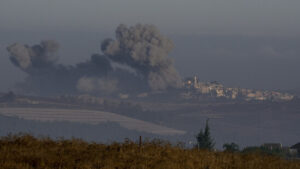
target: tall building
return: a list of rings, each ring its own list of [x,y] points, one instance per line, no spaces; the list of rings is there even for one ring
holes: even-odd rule
[[[197,77],[195,75],[194,77],[194,88],[199,88],[198,81]]]

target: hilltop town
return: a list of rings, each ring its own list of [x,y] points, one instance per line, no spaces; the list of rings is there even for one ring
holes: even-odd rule
[[[271,101],[288,101],[293,100],[295,96],[291,94],[287,93],[283,93],[276,91],[260,90],[241,88],[232,88],[223,86],[221,83],[215,81],[213,82],[201,82],[197,80],[199,79],[195,76],[194,78],[187,78],[184,82],[184,86],[189,92],[183,94],[183,97],[188,98],[195,98],[198,96],[204,96],[220,98],[233,99],[233,100],[238,99],[249,101],[253,100],[262,101],[268,100]]]

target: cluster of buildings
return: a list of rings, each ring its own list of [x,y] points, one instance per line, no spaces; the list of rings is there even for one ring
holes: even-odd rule
[[[195,90],[195,93],[198,94],[216,97],[218,98],[237,99],[241,99],[249,101],[252,100],[257,100],[261,101],[265,100],[282,101],[289,101],[293,99],[295,97],[292,95],[287,93],[283,93],[275,91],[256,90],[252,89],[236,88],[228,88],[217,82],[199,82],[196,76],[193,78],[188,79],[184,82],[184,86],[188,89],[192,89]]]

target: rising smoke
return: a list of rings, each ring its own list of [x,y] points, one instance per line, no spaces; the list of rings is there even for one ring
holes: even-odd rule
[[[112,60],[119,63],[123,63],[128,65],[134,68],[138,73],[147,78],[148,83],[150,88],[154,90],[158,90],[165,89],[168,87],[179,87],[181,83],[180,78],[173,65],[173,61],[167,57],[173,46],[172,42],[168,39],[160,34],[156,27],[151,25],[137,25],[134,27],[127,28],[125,25],[120,25],[116,31],[116,40],[107,39],[103,42],[101,46],[102,52],[106,55]]]
[[[127,92],[136,92],[148,90],[164,90],[170,88],[178,88],[181,84],[181,80],[179,75],[173,65],[173,60],[167,57],[173,46],[172,42],[168,39],[160,34],[156,27],[151,25],[139,25],[129,27],[122,25],[118,26],[116,33],[116,39],[106,39],[102,42],[101,47],[103,54],[94,54],[88,61],[80,63],[74,66],[68,66],[57,64],[59,45],[54,40],[42,41],[39,45],[29,46],[16,43],[8,47],[7,50],[10,54],[10,59],[12,63],[28,74],[26,80],[18,85],[18,88],[38,94],[56,94],[82,92],[105,94],[111,94],[118,91]]]
[[[55,55],[59,48],[59,44],[54,41],[50,40],[46,41],[42,41],[39,45],[35,45],[31,47],[30,47],[26,45],[22,45],[18,43],[16,43],[12,45],[7,48],[8,51],[11,55],[10,59],[15,65],[19,67],[23,70],[27,72],[32,70],[33,69],[38,69],[46,66],[50,66],[54,64],[58,60],[58,56],[56,55]]]

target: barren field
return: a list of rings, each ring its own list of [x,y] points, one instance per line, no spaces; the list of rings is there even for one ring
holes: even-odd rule
[[[179,130],[174,129],[155,124],[144,121],[131,118],[113,113],[106,112],[100,111],[84,110],[76,109],[78,110],[68,109],[63,109],[41,108],[0,108],[0,114],[7,116],[16,117],[23,119],[29,120],[46,121],[67,121],[83,123],[94,124],[98,124],[104,122],[117,122],[123,127],[128,129],[133,130],[155,134],[162,135],[172,136],[173,135],[181,135],[185,134],[185,131]]]

